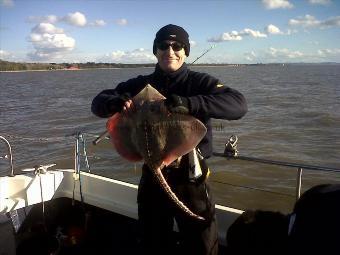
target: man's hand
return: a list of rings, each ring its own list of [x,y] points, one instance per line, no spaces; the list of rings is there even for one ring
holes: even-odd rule
[[[126,100],[123,106],[123,108],[121,112],[123,114],[129,114],[133,112],[134,111],[134,107],[133,102],[130,98],[127,102]]]
[[[188,114],[189,114],[189,100],[185,97],[183,97],[173,94],[166,98],[165,101],[165,105],[169,111],[169,112],[173,113]]]
[[[132,106],[132,101],[129,93],[125,93],[121,95],[120,95],[110,102],[110,106],[109,107],[110,111],[114,112],[125,112],[129,110]]]

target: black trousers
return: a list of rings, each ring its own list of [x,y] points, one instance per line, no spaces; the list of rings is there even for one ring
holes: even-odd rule
[[[218,251],[218,242],[217,227],[214,202],[210,193],[209,186],[205,181],[195,182],[190,182],[187,177],[185,169],[164,169],[163,173],[169,185],[182,202],[195,213],[205,218],[205,221],[199,221],[188,216],[178,208],[168,197],[158,183],[150,170],[145,166],[143,166],[143,173],[140,182],[138,192],[138,208],[141,248],[143,254],[176,254],[217,255]],[[179,231],[178,236],[174,237],[173,228],[175,218]]]

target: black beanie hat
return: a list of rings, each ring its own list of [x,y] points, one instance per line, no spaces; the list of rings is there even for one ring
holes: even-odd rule
[[[156,33],[156,37],[154,41],[153,48],[153,52],[155,56],[157,52],[157,48],[156,43],[159,43],[165,40],[173,40],[181,43],[184,44],[184,48],[186,56],[189,56],[190,50],[189,36],[187,32],[181,27],[176,25],[170,24],[163,27]]]

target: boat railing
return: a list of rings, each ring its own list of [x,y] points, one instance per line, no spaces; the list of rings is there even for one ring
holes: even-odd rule
[[[327,172],[336,172],[340,173],[340,169],[329,167],[311,165],[295,163],[289,162],[266,159],[239,155],[237,148],[238,137],[236,135],[232,135],[226,142],[224,152],[220,153],[214,152],[213,155],[219,157],[236,160],[242,160],[255,162],[265,164],[295,168],[297,169],[296,179],[295,194],[296,200],[298,200],[301,194],[302,180],[303,170],[313,170]]]
[[[4,158],[9,160],[10,170],[10,175],[8,176],[12,176],[13,178],[14,174],[13,159],[12,150],[11,146],[9,142],[5,137],[1,136],[0,135],[0,140],[4,142],[6,145],[8,150],[8,154],[5,155]]]
[[[88,172],[90,173],[91,171],[87,154],[86,146],[86,142],[85,133],[83,133],[79,131],[75,133],[75,145],[74,154],[75,152],[74,159],[75,159],[74,168],[77,174],[78,173],[80,172],[81,164],[81,156],[83,156],[85,161],[85,165]]]
[[[297,170],[296,176],[295,195],[296,200],[300,198],[301,193],[302,183],[303,170],[314,170],[328,172],[339,172],[340,174],[340,169],[328,167],[311,165],[280,161],[247,156],[239,155],[237,148],[238,137],[236,135],[232,135],[226,142],[224,152],[220,153],[214,152],[213,155],[217,157],[221,157],[229,159],[250,161],[265,164],[267,164],[292,168],[296,168]],[[76,145],[77,151],[75,152],[77,156],[84,155],[85,159],[88,170],[89,170],[88,161],[86,154],[86,148],[85,150],[86,144],[84,138],[82,134],[80,134],[77,139],[76,144],[82,143],[83,147],[83,154],[79,153],[79,147],[80,146]],[[95,145],[108,136],[108,132],[104,132],[97,137],[92,143]],[[75,170],[79,168],[79,159],[76,159],[76,166]]]
[[[340,173],[340,169],[336,168],[303,164],[292,162],[279,161],[261,158],[239,155],[237,148],[237,144],[238,138],[236,135],[232,135],[227,141],[225,145],[225,148],[223,153],[214,152],[213,155],[217,157],[222,157],[231,160],[239,160],[250,161],[265,164],[288,167],[297,169],[296,177],[295,194],[296,199],[300,198],[301,193],[303,170],[313,170],[327,172],[335,172]],[[105,132],[98,136],[93,134],[80,132],[75,133],[66,137],[75,136],[74,155],[74,169],[78,176],[81,170],[81,160],[83,159],[85,162],[86,171],[91,172],[90,166],[86,149],[86,142],[85,137],[87,136],[97,138],[91,143],[96,144],[102,140],[102,139],[107,138],[108,133]],[[6,137],[0,136],[0,140],[4,142],[8,149],[8,154],[4,158],[9,160],[10,168],[10,176],[14,176],[12,151],[11,146]],[[24,138],[29,139],[36,140],[38,138]],[[52,141],[52,138],[48,138],[48,141]],[[58,141],[62,138],[59,138],[55,141]],[[38,140],[43,140],[40,137]],[[21,139],[23,137],[17,137]]]

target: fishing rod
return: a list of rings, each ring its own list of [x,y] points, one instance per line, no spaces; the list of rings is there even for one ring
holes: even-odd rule
[[[212,50],[212,49],[216,47],[216,44],[213,45],[198,57],[191,63],[191,65],[195,63],[196,61],[202,57],[207,53]]]

